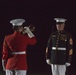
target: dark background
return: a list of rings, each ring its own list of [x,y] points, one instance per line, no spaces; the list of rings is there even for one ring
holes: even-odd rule
[[[46,64],[45,55],[45,50],[48,39],[52,31],[52,27],[54,27],[53,31],[54,30],[56,30],[55,25],[54,17],[55,19],[55,17],[59,17],[66,18],[67,20],[66,24],[65,29],[66,30],[71,33],[73,38],[74,44],[73,48],[74,50],[72,61],[72,65],[66,69],[69,71],[67,71],[68,75],[75,75],[76,73],[76,69],[75,71],[76,65],[76,50],[75,52],[76,46],[76,25],[75,27],[76,21],[76,2],[73,0],[20,0],[22,1],[18,0],[7,0],[5,1],[0,1],[0,60],[1,62],[2,53],[1,55],[2,50],[2,46],[3,40],[5,36],[5,35],[9,34],[13,32],[11,24],[10,25],[9,21],[16,18],[24,18],[26,21],[25,25],[29,25],[31,24],[35,25],[36,29],[35,32],[34,32],[38,42],[37,43],[35,46],[30,46],[26,49],[28,49],[27,54],[27,60],[29,69],[27,74],[31,75],[32,74],[38,75],[39,74],[45,75],[49,75],[51,74],[51,70],[50,66]],[[2,66],[0,61],[0,68],[1,72],[3,72],[2,70]]]

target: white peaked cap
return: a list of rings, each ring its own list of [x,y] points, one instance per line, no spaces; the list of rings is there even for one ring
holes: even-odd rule
[[[55,18],[53,19],[57,21],[55,22],[63,22],[67,21],[67,19],[61,18]]]
[[[14,19],[9,22],[14,26],[20,26],[26,21],[23,19]]]

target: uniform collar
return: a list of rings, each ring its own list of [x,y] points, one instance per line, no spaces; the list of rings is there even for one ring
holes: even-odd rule
[[[63,33],[64,31],[63,29],[62,31],[58,31],[58,33]]]
[[[14,31],[14,34],[22,34],[18,31]]]

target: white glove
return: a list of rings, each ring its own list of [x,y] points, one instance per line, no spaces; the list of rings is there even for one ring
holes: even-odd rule
[[[71,64],[66,62],[65,65],[67,67],[71,65]]]
[[[4,63],[5,65],[5,60],[2,59],[2,66],[4,71],[6,71],[5,67]]]
[[[27,33],[30,38],[34,37],[34,34],[30,31],[29,27],[24,27],[25,31],[25,33]]]
[[[47,64],[51,65],[50,59],[48,59],[46,60]]]

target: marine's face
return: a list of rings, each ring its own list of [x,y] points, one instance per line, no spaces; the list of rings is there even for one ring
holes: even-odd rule
[[[20,33],[23,29],[23,26],[20,26],[19,29]]]
[[[63,23],[59,24],[56,24],[56,27],[58,31],[60,31],[64,30],[65,24]]]

